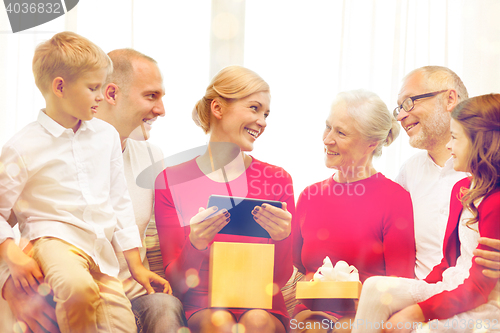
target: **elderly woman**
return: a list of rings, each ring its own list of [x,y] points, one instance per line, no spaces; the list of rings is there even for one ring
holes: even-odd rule
[[[323,135],[325,162],[326,166],[335,170],[332,176],[325,180],[307,187],[300,195],[293,225],[293,255],[294,265],[310,280],[316,271],[322,264],[325,257],[329,256],[333,264],[340,260],[345,261],[358,269],[361,282],[373,275],[389,275],[414,278],[415,249],[412,206],[410,196],[402,187],[375,170],[372,163],[373,157],[381,155],[382,147],[390,145],[399,133],[399,127],[384,103],[376,94],[361,90],[339,93],[332,106]],[[321,323],[324,318],[335,322],[342,316],[340,309],[331,309],[331,311],[313,311],[302,304],[298,304],[295,310],[295,323]],[[320,325],[315,326],[321,331]]]
[[[267,126],[266,119],[270,113],[270,94],[268,84],[254,72],[240,66],[229,66],[219,72],[208,85],[205,95],[197,104],[193,113],[193,119],[211,137],[207,151],[193,160],[167,169],[157,177],[155,195],[155,214],[165,274],[171,283],[175,294],[182,301],[191,332],[234,332],[243,326],[245,332],[285,332],[289,320],[283,297],[280,291],[292,273],[291,236],[291,222],[294,211],[294,198],[291,177],[281,168],[258,160],[246,153],[253,150],[254,143],[263,133]],[[210,308],[208,303],[209,255],[213,241],[224,242],[263,243],[275,244],[274,268],[274,282],[276,289],[270,310],[231,308],[226,309]],[[210,207],[205,210],[209,196],[214,194],[282,201],[282,209],[268,205],[256,206],[253,211],[254,218],[270,235],[272,239],[218,233],[232,218],[227,210]],[[270,184],[275,190],[265,192],[261,186],[265,183]]]

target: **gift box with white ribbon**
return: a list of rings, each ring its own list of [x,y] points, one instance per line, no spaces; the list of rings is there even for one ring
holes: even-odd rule
[[[296,297],[298,299],[311,310],[318,311],[329,311],[337,313],[346,314],[355,312],[355,302],[360,296],[362,285],[359,279],[359,275],[356,268],[347,264],[343,261],[338,261],[334,268],[328,256],[326,257],[323,264],[314,275],[313,281],[301,281],[297,282]]]

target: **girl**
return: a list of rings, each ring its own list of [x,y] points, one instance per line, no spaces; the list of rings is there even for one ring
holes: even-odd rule
[[[443,248],[444,257],[441,263],[434,268],[424,281],[387,277],[374,277],[367,280],[363,287],[353,332],[412,332],[427,321],[431,332],[452,332],[495,331],[500,330],[500,309],[498,301],[500,294],[500,285],[498,279],[489,278],[482,274],[482,268],[474,261],[472,252],[475,248],[488,250],[487,246],[478,244],[479,236],[500,239],[500,180],[499,176],[500,164],[500,94],[490,94],[469,99],[460,103],[452,112],[451,129],[452,138],[447,146],[454,159],[454,170],[470,172],[473,177],[458,182],[452,192],[449,218]]]

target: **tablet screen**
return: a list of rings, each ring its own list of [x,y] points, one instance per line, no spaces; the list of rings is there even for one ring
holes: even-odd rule
[[[223,228],[218,233],[268,238],[271,238],[268,232],[255,221],[251,212],[255,206],[260,206],[265,203],[282,209],[282,203],[278,201],[259,199],[255,199],[215,195],[211,195],[208,202],[207,208],[214,206],[217,206],[219,211],[224,208],[228,210],[230,214],[230,222]]]

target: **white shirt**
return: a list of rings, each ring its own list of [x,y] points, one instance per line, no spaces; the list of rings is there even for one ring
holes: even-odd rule
[[[453,169],[453,161],[451,157],[442,168],[434,163],[426,151],[421,151],[409,158],[401,168],[396,181],[410,193],[413,205],[416,247],[416,261],[415,274],[418,279],[424,279],[430,272],[435,265],[439,264],[443,256],[442,247],[449,214],[451,191],[455,183],[467,176],[465,172],[458,172]]]
[[[137,178],[141,173],[155,162],[163,161],[163,154],[159,148],[144,141],[139,141],[127,139],[123,153],[124,167],[129,192],[132,200],[135,216],[135,221],[139,229],[140,234],[143,247],[139,249],[141,258],[145,267],[149,269],[149,265],[146,255],[145,238],[146,230],[153,214],[154,191],[154,182],[156,175],[164,169],[159,162],[160,167],[155,170],[151,176],[151,181],[149,185],[142,183],[137,185]],[[132,277],[122,253],[116,253],[120,264],[120,271],[118,277],[122,282],[127,297],[131,300],[147,293],[144,287],[135,281]]]
[[[143,247],[139,248],[141,258],[144,266],[149,269],[149,264],[146,255],[146,247],[144,246],[146,230],[153,216],[154,188],[154,182],[157,173],[164,169],[162,166],[158,168],[151,177],[152,180],[150,185],[144,184],[137,184],[136,179],[145,169],[151,166],[155,162],[163,161],[163,155],[160,148],[143,141],[139,141],[128,139],[123,152],[124,171],[129,193],[131,197],[133,205],[135,217],[135,221],[138,227]],[[118,278],[122,281],[125,292],[128,298],[132,300],[147,293],[144,287],[135,281],[132,277],[125,259],[121,252],[116,252],[120,267]],[[2,262],[0,264],[0,290],[2,290],[5,282],[9,276],[8,266]],[[8,305],[1,303],[6,301],[0,300],[0,312],[4,311],[8,309]]]
[[[478,228],[478,223],[467,226],[467,222],[474,217],[471,211],[463,207],[458,227],[458,234],[460,242],[460,254],[455,265],[446,269],[442,274],[442,282],[448,285],[451,291],[464,283],[465,279],[469,277],[473,261],[473,250],[477,248],[479,243],[478,242],[480,235]],[[475,206],[478,208],[483,198],[481,198],[474,201]]]
[[[22,237],[31,240],[45,236],[56,237],[74,245],[87,253],[98,265],[102,273],[116,277],[120,269],[113,245],[118,252],[142,246],[123,170],[123,160],[119,135],[111,125],[98,119],[83,122],[77,132],[62,127],[41,110],[37,121],[28,125],[4,145],[0,159],[0,243],[14,236],[11,227],[7,221],[13,210],[17,218]]]

